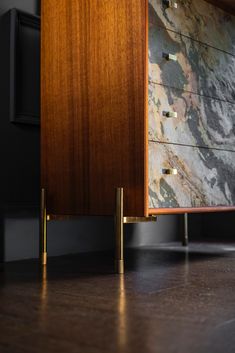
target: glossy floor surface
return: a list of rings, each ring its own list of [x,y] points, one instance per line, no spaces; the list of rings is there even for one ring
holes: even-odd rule
[[[104,254],[70,256],[50,259],[46,273],[40,272],[37,264],[34,260],[7,264],[0,274],[0,353],[45,353],[49,352],[84,353],[113,353],[117,352],[164,353],[172,352],[189,353],[222,353],[235,352],[235,244],[225,244],[191,243],[188,250],[176,244],[150,249],[133,250],[126,252],[126,276],[113,275],[111,271],[112,259],[110,255]]]

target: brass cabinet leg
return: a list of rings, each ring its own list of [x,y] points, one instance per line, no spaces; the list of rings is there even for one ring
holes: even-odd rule
[[[46,265],[47,263],[47,227],[46,200],[46,191],[43,187],[41,190],[41,204],[40,223],[40,248],[40,260],[42,265]]]
[[[182,245],[184,246],[188,246],[188,215],[186,212],[184,215],[184,229],[183,234]]]
[[[124,221],[123,212],[123,188],[117,188],[116,191],[116,205],[115,226],[116,246],[116,254],[115,265],[116,271],[119,275],[124,273],[124,257],[123,230],[123,225]]]

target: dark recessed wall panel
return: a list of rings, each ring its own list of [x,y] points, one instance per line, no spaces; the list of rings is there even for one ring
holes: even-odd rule
[[[10,21],[10,108],[10,120],[15,123],[34,124],[38,125],[40,121],[40,17],[17,9],[13,9],[9,11]]]

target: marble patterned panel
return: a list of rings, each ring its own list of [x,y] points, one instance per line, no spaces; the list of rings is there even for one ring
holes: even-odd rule
[[[149,20],[150,22],[186,35],[192,38],[235,55],[235,17],[203,0],[175,0],[178,4],[178,9],[168,8],[164,5],[163,0],[149,0]]]
[[[203,147],[215,148],[235,151],[235,104],[209,98],[179,90],[166,87],[157,84],[149,83],[149,140],[163,142],[189,145]],[[164,114],[167,112],[177,112],[178,116],[175,118],[167,118]]]
[[[172,144],[165,144],[154,142],[149,142],[149,208],[207,207],[220,206],[231,206],[235,204],[235,152],[231,152],[219,150],[176,145]],[[177,175],[167,175],[163,173],[163,170],[169,168],[175,168],[179,171]]]
[[[235,56],[213,48],[176,33],[172,31],[166,30],[156,25],[150,24],[149,33],[149,81],[196,93],[202,95],[235,103]],[[177,61],[167,60],[163,55],[168,53],[173,54],[177,56]]]

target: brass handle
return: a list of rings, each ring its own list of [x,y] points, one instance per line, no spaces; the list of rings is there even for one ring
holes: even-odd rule
[[[178,5],[176,1],[170,0],[163,0],[164,5],[168,8],[173,8],[177,9],[178,7]]]
[[[175,168],[169,168],[167,169],[163,169],[162,172],[163,174],[168,175],[177,175],[178,173],[177,169]]]
[[[168,118],[177,118],[178,117],[178,113],[173,111],[165,111],[163,112],[163,116],[164,116]]]
[[[173,54],[169,53],[163,53],[163,58],[164,58],[169,61],[175,61],[176,63],[177,59],[177,56]]]

